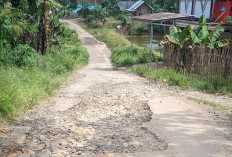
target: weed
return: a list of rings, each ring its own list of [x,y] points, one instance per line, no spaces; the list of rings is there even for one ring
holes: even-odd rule
[[[188,97],[188,99],[200,104],[204,104],[205,105],[210,106],[217,109],[221,111],[232,111],[232,107],[231,106],[218,103],[212,102],[207,100],[195,98],[192,97]]]
[[[230,79],[226,79],[221,77],[214,77],[210,80],[205,79],[200,76],[196,75],[185,75],[175,71],[171,69],[157,69],[149,67],[145,67],[131,68],[127,72],[135,73],[139,75],[144,76],[148,78],[161,81],[166,80],[167,83],[172,86],[179,86],[184,89],[193,89],[202,91],[206,91],[212,93],[220,93],[232,95],[232,84]]]

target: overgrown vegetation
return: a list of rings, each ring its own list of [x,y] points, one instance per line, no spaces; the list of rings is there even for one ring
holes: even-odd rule
[[[166,35],[164,40],[160,42],[161,45],[165,44],[174,45],[175,52],[173,53],[179,53],[181,56],[181,60],[177,63],[181,71],[184,72],[186,71],[186,67],[187,61],[186,63],[187,57],[187,53],[191,51],[191,49],[193,49],[198,46],[203,47],[207,47],[208,49],[206,50],[210,51],[217,48],[223,47],[230,44],[231,40],[229,39],[219,40],[219,38],[222,34],[224,32],[224,28],[220,28],[222,22],[217,25],[214,29],[214,30],[210,31],[206,23],[206,19],[204,15],[203,14],[199,20],[199,26],[196,30],[190,25],[186,26],[182,31],[179,27],[172,25],[170,28],[170,35]]]
[[[91,26],[82,24],[82,26],[86,29],[98,39],[101,41],[105,42],[110,49],[111,49],[112,55],[112,61],[114,66],[116,67],[120,67],[129,66],[134,64],[147,63],[149,62],[149,51],[147,48],[139,47],[136,45],[134,45],[133,54],[133,58],[131,58],[131,42],[119,35],[116,31],[116,27],[120,21],[115,20],[112,18],[108,18],[106,23],[104,27],[92,29],[92,27]],[[151,61],[156,61],[161,60],[161,57],[159,53],[153,50],[151,58]]]
[[[73,70],[86,64],[88,60],[88,54],[85,48],[82,47],[74,31],[67,29],[64,23],[60,23],[59,20],[63,13],[63,9],[60,4],[53,0],[43,0],[38,1],[24,0],[20,1],[8,0],[8,4],[4,1],[0,1],[0,120],[6,120],[13,119],[22,111],[36,104],[40,101],[52,95],[53,91],[59,87]]]
[[[12,50],[7,49],[2,49],[0,52],[0,119],[10,119],[16,116],[19,112],[28,108],[38,103],[38,101],[42,100],[52,95],[54,90],[58,88],[67,78],[68,74],[78,67],[86,65],[88,58],[88,54],[85,48],[81,46],[80,42],[77,39],[75,32],[70,30],[66,29],[60,37],[61,44],[56,46],[52,46],[50,50],[46,55],[42,56],[34,51],[35,50],[27,45],[19,45]]]
[[[117,67],[121,67],[130,66],[134,64],[150,63],[148,62],[150,62],[149,53],[150,53],[148,49],[139,47],[137,46],[133,48],[133,56],[131,59],[131,46],[127,46],[125,47],[115,48],[112,53],[112,61],[114,66]],[[151,56],[151,62],[154,62],[159,61],[162,59],[157,52],[153,52]]]
[[[106,7],[101,7],[103,6],[99,5],[96,3],[93,5],[88,3],[88,1],[84,0],[81,1],[82,8],[79,13],[79,15],[81,15],[86,21],[89,25],[93,24],[93,22],[96,26],[97,25],[101,23],[104,25],[106,20],[106,18],[108,15],[108,13]],[[90,7],[95,7],[93,8]]]
[[[226,22],[229,30],[232,34],[232,16],[228,16],[227,18],[226,16]]]
[[[170,12],[177,13],[178,11],[178,0],[145,0],[146,2],[154,8],[154,12],[156,13],[161,12]]]
[[[89,3],[89,0],[81,0],[81,4],[82,8],[81,9],[78,13],[80,15],[86,20],[86,24],[88,25],[92,25],[93,28],[100,27],[105,24],[106,17],[107,18],[112,17],[116,19],[121,21],[122,31],[123,29],[126,34],[130,34],[130,29],[132,13],[125,10],[121,11],[118,5],[118,4],[120,0],[102,0],[100,4],[94,3],[96,4],[93,4]],[[176,0],[173,1],[169,0],[165,1],[153,0],[144,0],[146,1],[148,5],[152,6],[154,9],[154,13],[163,12],[177,12],[178,10],[178,1]],[[141,35],[149,33],[149,29],[147,25],[145,28],[143,24],[138,24],[138,22],[135,26],[135,35]],[[164,29],[163,26],[154,26],[153,28],[155,33],[163,33]]]
[[[191,89],[209,92],[212,93],[219,93],[228,94],[232,96],[232,86],[231,81],[232,80],[219,77],[213,77],[209,80],[205,79],[198,75],[185,75],[183,74],[170,69],[157,69],[149,67],[145,67],[132,68],[128,70],[129,72],[139,74],[137,75],[143,76],[147,78],[166,82],[171,86],[179,86],[184,89]]]

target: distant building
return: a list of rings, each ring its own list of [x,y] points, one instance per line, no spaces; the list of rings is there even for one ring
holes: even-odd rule
[[[95,3],[99,3],[102,1],[100,0],[88,0],[89,3],[88,6],[89,9],[92,10],[96,9],[95,6],[96,8]],[[83,7],[81,3],[82,0],[77,0],[78,4],[76,9],[72,11],[72,13],[77,14]],[[100,4],[97,4],[98,7]]]
[[[154,9],[149,5],[145,2],[141,0],[139,1],[120,1],[118,5],[121,11],[127,11],[132,12],[134,16],[138,16],[148,14],[152,14],[152,13]]]
[[[195,18],[199,18],[203,15],[205,15],[206,19],[211,20],[216,23],[219,22],[225,22],[226,17],[232,15],[232,1],[230,0],[179,0],[179,13],[182,14],[195,15]]]

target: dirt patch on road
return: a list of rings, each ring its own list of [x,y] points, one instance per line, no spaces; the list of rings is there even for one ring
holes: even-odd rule
[[[145,123],[151,121],[152,113],[146,101],[142,101],[139,97],[141,91],[131,90],[131,86],[126,83],[119,84],[99,84],[94,86],[88,91],[80,95],[82,101],[76,105],[72,109],[67,111],[65,114],[70,116],[76,123],[79,129],[75,130],[77,134],[79,139],[82,143],[84,147],[78,148],[85,153],[98,153],[107,152],[116,153],[150,151],[161,150],[166,149],[167,145],[164,141],[160,141],[157,136],[153,133],[148,131],[143,125]]]

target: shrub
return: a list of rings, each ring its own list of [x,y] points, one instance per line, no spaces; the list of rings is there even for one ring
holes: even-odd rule
[[[133,50],[133,56],[131,59],[131,47],[129,46],[124,46],[126,47],[115,48],[112,52],[112,61],[114,66],[119,67],[129,66],[135,64],[139,64],[146,63],[150,62],[150,58],[149,57],[150,51],[146,48],[134,47]],[[151,57],[151,61],[159,61],[163,58],[157,56],[156,54],[157,53],[153,51]]]
[[[130,19],[131,21],[131,18],[132,14],[130,12],[124,11],[122,12],[121,13],[117,15],[117,19],[121,21],[123,25],[127,25],[126,24]]]
[[[0,116],[7,116],[9,112],[10,113],[14,112],[14,105],[13,107],[12,103],[10,99],[10,96],[6,94],[1,91],[0,94],[0,109],[1,113],[0,111]]]
[[[60,45],[53,45],[50,49],[50,51],[43,56],[35,52],[35,50],[27,45],[19,45],[12,49],[9,47],[0,49],[0,119],[9,119],[13,118],[20,113],[20,111],[24,110],[38,103],[38,101],[42,100],[53,94],[54,89],[56,89],[64,82],[68,75],[72,71],[78,67],[84,66],[88,61],[88,54],[85,48],[81,46],[80,42],[77,38],[75,33],[71,30],[64,30],[60,36]]]
[[[15,48],[11,50],[9,47],[3,48],[2,49],[0,52],[0,65],[6,64],[10,64],[15,65],[19,67],[26,66],[30,67],[36,64],[36,58],[38,55],[34,49],[27,45],[22,45],[20,44],[15,47]]]

